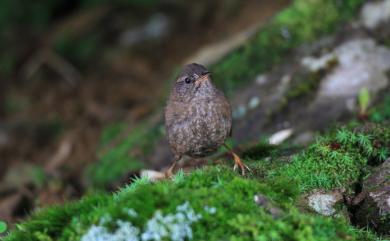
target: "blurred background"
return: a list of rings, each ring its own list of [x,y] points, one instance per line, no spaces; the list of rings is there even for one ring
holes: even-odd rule
[[[122,141],[111,137],[119,133],[128,133],[140,122],[155,114],[158,123],[173,76],[184,63],[198,61],[208,65],[219,60],[229,51],[242,43],[241,36],[248,37],[272,15],[288,4],[288,0],[268,1],[250,0],[246,1],[230,0],[207,1],[153,0],[61,0],[57,1],[45,0],[35,1],[1,0],[0,8],[0,181],[0,219],[11,221],[22,217],[34,208],[78,198],[92,186],[86,178],[86,170],[104,156],[107,149]],[[118,167],[121,175],[110,178],[108,184],[103,180],[98,183],[109,189],[115,185],[110,181],[126,180],[134,174],[127,173],[145,166],[159,168],[165,164],[156,163],[149,165],[130,160],[127,153],[130,148],[125,142],[123,154],[112,153],[113,157],[128,162]],[[215,53],[210,50],[220,43],[225,46]],[[106,165],[101,172],[107,171]]]
[[[232,102],[234,121],[233,139],[228,142],[240,151],[269,139],[273,144],[280,144],[289,139],[286,149],[295,151],[315,140],[316,136],[337,123],[352,120],[381,122],[390,119],[389,73],[390,67],[390,1],[340,0],[245,0],[186,1],[182,0],[43,0],[36,1],[0,0],[0,219],[12,223],[23,218],[37,208],[79,199],[83,195],[96,191],[113,191],[128,183],[145,169],[162,170],[170,164],[172,157],[165,139],[162,117],[163,108],[173,80],[182,66],[187,63],[197,62],[211,68],[216,85],[224,91]]]

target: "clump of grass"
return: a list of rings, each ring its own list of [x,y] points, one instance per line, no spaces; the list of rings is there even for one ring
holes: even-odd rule
[[[318,188],[329,189],[340,187],[347,187],[356,182],[367,171],[366,167],[369,163],[379,163],[384,161],[389,155],[388,148],[390,144],[390,130],[379,126],[369,125],[367,127],[359,128],[341,128],[336,133],[329,136],[323,137],[318,140],[306,150],[299,154],[294,156],[291,164],[286,165],[278,169],[270,171],[269,176],[274,177],[279,176],[290,177],[298,182],[301,192],[303,192]]]

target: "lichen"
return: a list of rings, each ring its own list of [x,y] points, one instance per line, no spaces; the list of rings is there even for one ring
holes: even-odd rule
[[[116,227],[114,231],[110,232],[106,225],[110,222],[112,222],[112,218],[107,219],[108,214],[102,217],[99,225],[92,225],[85,234],[81,237],[81,241],[158,241],[167,239],[174,241],[182,241],[193,238],[193,233],[191,225],[195,222],[197,222],[202,218],[202,214],[197,214],[191,207],[187,201],[181,205],[177,206],[176,213],[172,214],[163,215],[161,211],[157,210],[153,216],[146,223],[142,233],[141,228],[135,227],[131,222],[120,220],[115,221]],[[129,216],[134,217],[139,216],[132,208],[127,210]]]

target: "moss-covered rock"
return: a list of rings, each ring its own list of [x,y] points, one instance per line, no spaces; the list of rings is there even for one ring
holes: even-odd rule
[[[297,192],[290,187],[288,191],[282,189],[279,183],[263,183],[240,177],[224,167],[212,167],[196,171],[186,177],[180,174],[172,181],[168,181],[152,184],[141,179],[112,196],[102,196],[87,198],[80,202],[60,208],[52,208],[34,216],[31,221],[18,226],[18,230],[12,232],[10,236],[6,237],[4,241],[21,240],[65,240],[82,240],[87,241],[100,240],[216,240],[369,240],[371,234],[351,228],[344,219],[334,219],[302,213],[293,205]],[[263,208],[258,206],[253,200],[256,193],[264,194],[280,206],[284,213],[276,219]]]
[[[390,130],[377,125],[368,125],[364,127],[354,127],[338,129],[334,134],[321,138],[315,143],[299,154],[294,156],[291,164],[283,166],[279,169],[270,171],[270,177],[280,176],[287,177],[291,177],[297,181],[302,192],[314,189],[330,189],[348,186],[356,182],[370,170],[366,168],[369,162],[376,163],[383,162],[389,154],[390,136]]]
[[[290,53],[292,49],[302,44],[307,43],[319,38],[322,35],[327,34],[335,30],[343,22],[352,18],[356,14],[358,7],[365,1],[359,0],[338,1],[334,0],[325,1],[319,0],[295,0],[290,6],[272,19],[270,23],[263,28],[254,38],[241,48],[235,51],[218,63],[215,64],[211,69],[214,74],[214,80],[229,93],[244,83],[254,79],[257,74],[267,71],[276,64],[281,63],[286,55]]]

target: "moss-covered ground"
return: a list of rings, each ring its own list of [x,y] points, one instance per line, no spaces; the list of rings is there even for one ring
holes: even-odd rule
[[[230,167],[221,164],[200,169],[188,174],[179,172],[173,179],[151,184],[147,179],[137,179],[130,185],[111,195],[103,194],[87,197],[78,202],[37,212],[30,220],[17,226],[4,241],[27,240],[25,241],[78,240],[88,241],[97,240],[192,240],[378,240],[371,232],[356,229],[343,217],[325,217],[298,209],[297,200],[300,195],[315,189],[330,189],[340,187],[350,188],[369,172],[371,165],[376,165],[389,156],[390,140],[390,129],[384,124],[350,124],[350,126],[341,127],[321,138],[306,149],[294,155],[287,161],[282,157],[275,155],[271,158],[256,158],[256,151],[250,154],[251,159],[246,160],[254,170],[248,177],[243,177],[232,171]],[[268,208],[257,205],[254,201],[255,194],[265,195],[274,207],[281,210],[281,214],[274,216]],[[264,156],[262,151],[259,156]]]

